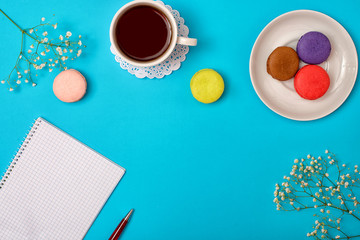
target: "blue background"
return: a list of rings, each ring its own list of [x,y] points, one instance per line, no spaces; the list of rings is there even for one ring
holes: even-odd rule
[[[52,93],[52,82],[57,73],[46,74],[38,80],[37,88],[25,85],[15,92],[8,92],[5,86],[0,85],[0,169],[5,169],[34,119],[41,116],[128,170],[84,239],[107,239],[118,223],[130,208],[135,208],[135,212],[121,239],[305,239],[314,221],[311,211],[295,213],[277,212],[273,203],[274,184],[281,181],[283,175],[290,172],[293,160],[311,153],[318,155],[328,148],[337,154],[338,158],[347,163],[359,162],[358,154],[359,142],[360,95],[358,83],[342,107],[332,114],[322,119],[309,122],[299,122],[286,119],[274,113],[264,105],[253,90],[248,69],[248,64],[252,46],[261,30],[275,17],[291,10],[308,9],[320,11],[336,19],[348,30],[358,48],[360,43],[359,14],[360,2],[356,0],[324,1],[305,0],[301,1],[253,1],[171,0],[165,2],[180,11],[190,29],[190,36],[198,38],[198,46],[190,49],[187,59],[179,70],[161,80],[138,79],[119,67],[110,51],[108,32],[111,20],[116,11],[128,1],[63,0],[33,1],[1,1],[0,7],[24,27],[36,25],[41,17],[50,18],[55,13],[55,22],[59,23],[58,34],[70,30],[75,35],[82,34],[84,43],[88,46],[84,51],[84,55],[69,65],[83,73],[89,83],[86,97],[79,102],[71,104],[60,102]],[[192,96],[189,85],[192,75],[202,68],[214,68],[224,77],[226,89],[224,95],[218,102],[208,105],[197,102]],[[20,32],[0,14],[1,37],[0,60],[0,78],[5,77],[14,63],[20,47]]]

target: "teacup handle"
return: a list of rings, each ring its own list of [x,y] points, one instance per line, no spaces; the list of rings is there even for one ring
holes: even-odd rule
[[[196,46],[197,44],[197,39],[193,38],[180,37],[180,35],[177,40],[177,44],[191,46]]]

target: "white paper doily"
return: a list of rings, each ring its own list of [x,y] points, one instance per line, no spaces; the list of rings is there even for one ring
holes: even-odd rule
[[[181,65],[181,62],[185,61],[189,48],[188,46],[182,45],[177,44],[174,50],[168,58],[163,62],[155,66],[149,67],[137,67],[130,64],[125,61],[118,56],[116,54],[112,46],[110,48],[111,52],[115,55],[115,59],[120,65],[120,67],[126,70],[130,73],[134,75],[138,78],[144,78],[146,77],[151,79],[156,78],[162,78],[166,75],[170,75],[174,71],[179,69]],[[189,31],[188,27],[184,24],[184,20],[181,16],[180,18],[180,14],[177,10],[173,10],[170,5],[164,5],[173,15],[176,21],[178,29],[178,35],[184,37],[188,37]],[[161,1],[156,1],[163,5],[165,4]]]

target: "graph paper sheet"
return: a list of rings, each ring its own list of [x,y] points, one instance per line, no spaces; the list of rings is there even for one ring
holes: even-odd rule
[[[81,143],[52,125],[40,117],[34,124],[10,166],[1,181],[0,188],[0,239],[33,240],[44,239],[59,239],[64,240],[69,239],[74,240],[83,238],[123,175],[125,170],[111,161]]]

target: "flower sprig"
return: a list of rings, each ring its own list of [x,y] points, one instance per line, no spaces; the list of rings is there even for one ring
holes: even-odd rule
[[[23,29],[18,25],[4,12],[0,9],[1,13],[21,31],[21,45],[19,53],[14,66],[10,72],[1,82],[3,84],[7,83],[9,91],[13,91],[17,87],[24,81],[26,83],[31,83],[34,87],[36,86],[35,79],[38,75],[35,71],[46,69],[51,73],[54,69],[65,70],[67,69],[66,64],[68,60],[74,60],[82,54],[82,48],[87,47],[82,44],[81,34],[78,39],[74,39],[71,32],[67,31],[64,35],[60,35],[54,39],[50,38],[52,31],[58,29],[58,23],[52,24],[49,22],[45,22],[45,18],[42,16],[40,23],[34,27]],[[30,44],[26,44],[29,40]]]
[[[360,232],[355,235],[350,234],[343,228],[342,223],[343,218],[346,217],[360,225],[360,213],[358,209],[359,203],[357,196],[360,185],[360,174],[357,164],[352,168],[346,166],[346,164],[341,164],[336,160],[335,155],[326,150],[326,156],[316,158],[310,155],[305,158],[293,160],[295,161],[289,176],[284,176],[284,182],[275,186],[274,201],[278,210],[289,211],[298,211],[306,209],[316,209],[317,213],[314,215],[318,218],[313,226],[313,231],[307,233],[307,237],[312,237],[316,239],[351,239],[360,237]]]

